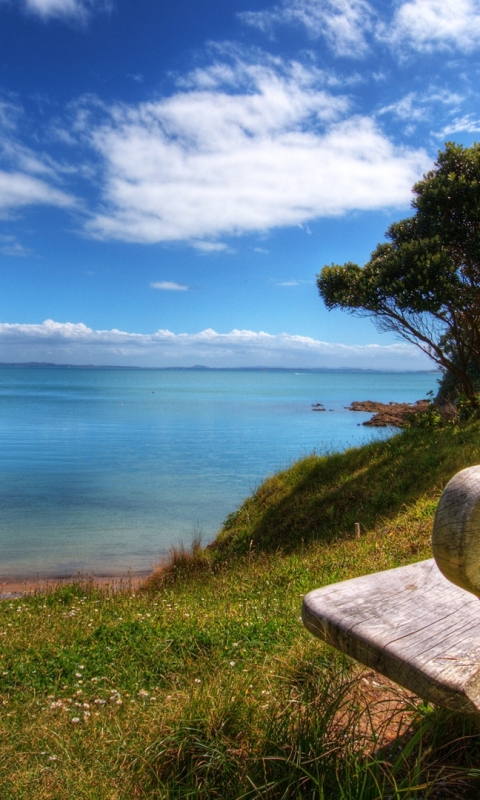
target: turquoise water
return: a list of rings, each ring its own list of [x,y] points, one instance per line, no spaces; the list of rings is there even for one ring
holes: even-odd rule
[[[205,543],[213,538],[224,520],[265,477],[310,452],[345,448],[387,434],[358,425],[370,415],[344,410],[352,400],[415,401],[436,388],[437,374],[395,374],[278,372],[27,369],[0,369],[0,577],[64,576],[79,571],[100,575],[149,570],[171,543],[189,542],[194,530],[202,530]],[[311,404],[320,402],[333,411],[312,414]]]

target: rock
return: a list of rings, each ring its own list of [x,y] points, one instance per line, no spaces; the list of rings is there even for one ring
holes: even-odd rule
[[[418,413],[425,413],[430,405],[430,401],[426,400],[420,400],[413,404],[391,402],[387,404],[379,402],[369,401],[354,401],[347,409],[352,411],[356,411],[374,413],[373,417],[362,424],[366,426],[383,427],[389,426],[398,427],[403,427],[411,414]]]

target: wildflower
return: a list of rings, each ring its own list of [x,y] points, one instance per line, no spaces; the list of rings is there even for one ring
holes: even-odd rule
[[[233,661],[228,662],[231,664],[229,665],[233,667],[237,664],[235,663],[237,662]]]
[[[76,724],[80,722],[80,718],[79,717],[75,717],[71,719],[71,722],[74,724]]]
[[[144,697],[148,697],[149,695],[150,694],[146,691],[142,689],[137,693],[137,697],[141,698]]]

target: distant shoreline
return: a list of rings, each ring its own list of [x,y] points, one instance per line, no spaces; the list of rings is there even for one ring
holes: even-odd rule
[[[33,369],[62,369],[85,370],[110,370],[133,371],[177,371],[218,372],[275,372],[328,373],[365,374],[441,374],[440,370],[435,369],[427,370],[402,370],[368,369],[348,367],[337,368],[327,367],[310,368],[306,367],[271,367],[259,366],[237,367],[210,367],[203,365],[194,365],[189,367],[179,366],[155,367],[111,365],[71,364],[61,364],[46,362],[0,362],[0,368]]]

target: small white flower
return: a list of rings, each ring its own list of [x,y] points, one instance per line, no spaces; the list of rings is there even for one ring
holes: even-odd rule
[[[74,724],[76,724],[80,722],[80,719],[77,717],[75,717],[71,719],[71,722]]]
[[[235,663],[237,662],[233,661],[228,662],[231,664],[229,665],[233,667],[237,664]]]

